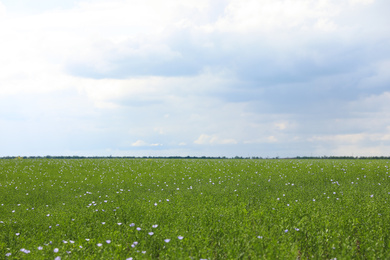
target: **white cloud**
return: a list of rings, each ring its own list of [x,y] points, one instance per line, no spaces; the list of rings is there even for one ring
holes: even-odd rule
[[[320,18],[322,19],[318,19],[315,25],[315,27],[322,31],[330,32],[334,31],[338,29],[338,27],[335,23],[335,22],[328,20],[330,19],[324,18]]]
[[[0,21],[3,19],[5,19],[6,13],[6,7],[2,3],[0,0]]]
[[[273,143],[278,142],[278,139],[274,136],[270,136],[267,138],[269,142]]]
[[[137,146],[135,147],[144,146],[148,146],[148,144],[142,140],[137,140],[136,142],[132,143],[132,146]]]
[[[208,144],[212,143],[213,139],[214,138],[210,136],[205,134],[203,134],[199,136],[200,137],[193,142],[196,144]]]
[[[390,150],[388,146],[365,146],[363,147],[359,145],[341,145],[336,148],[330,151],[331,154],[341,156],[387,156],[390,152]]]
[[[374,0],[349,0],[349,3],[352,5],[357,5],[361,4],[366,5],[372,4],[376,1]]]
[[[211,145],[218,144],[236,144],[238,143],[235,139],[231,138],[224,139],[219,137],[216,135],[209,135],[203,134],[199,136],[199,138],[194,141],[195,144],[204,145],[213,144]]]
[[[286,129],[287,127],[287,123],[283,123],[285,122],[281,123],[276,123],[275,125],[277,129],[282,130]]]
[[[284,31],[293,28],[303,28],[310,27],[314,24],[316,20],[320,20],[325,21],[339,14],[341,10],[340,4],[336,5],[329,1],[305,1],[301,0],[287,1],[261,0],[263,1],[251,0],[232,0],[226,8],[225,16],[220,19],[217,23],[217,29],[224,31],[237,31],[241,33],[255,31],[273,32],[276,30],[280,30]]]
[[[157,143],[148,143],[142,140],[137,140],[137,141],[131,144],[131,146],[136,147],[148,147],[146,146],[152,147],[163,146],[163,144]]]
[[[367,136],[363,134],[348,134],[344,135],[334,135],[318,136],[314,136],[309,138],[308,140],[311,142],[319,142],[317,141],[325,142],[329,142],[329,141],[341,144],[353,144],[358,143],[367,138]]]

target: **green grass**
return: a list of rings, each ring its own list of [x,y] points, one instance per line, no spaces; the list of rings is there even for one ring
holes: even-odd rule
[[[103,159],[63,160],[55,159],[0,160],[0,259],[100,259],[217,259],[390,259],[390,208],[388,204],[390,196],[388,160],[185,160]]]

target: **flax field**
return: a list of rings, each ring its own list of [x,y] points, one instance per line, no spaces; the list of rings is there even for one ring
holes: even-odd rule
[[[278,159],[123,159],[0,159],[0,259],[218,259],[390,259],[390,177],[388,160]]]

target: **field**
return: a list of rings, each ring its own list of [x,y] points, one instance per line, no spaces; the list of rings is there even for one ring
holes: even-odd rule
[[[68,160],[50,159],[28,159],[4,160],[0,161],[0,259],[308,259],[390,259],[390,188],[389,162],[385,160],[254,160],[97,159]]]

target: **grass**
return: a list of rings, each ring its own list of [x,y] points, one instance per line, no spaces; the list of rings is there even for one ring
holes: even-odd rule
[[[387,202],[390,197],[388,160],[188,160],[102,159],[66,160],[54,159],[23,160],[0,160],[0,259],[227,259],[363,259],[390,258],[390,208]]]

